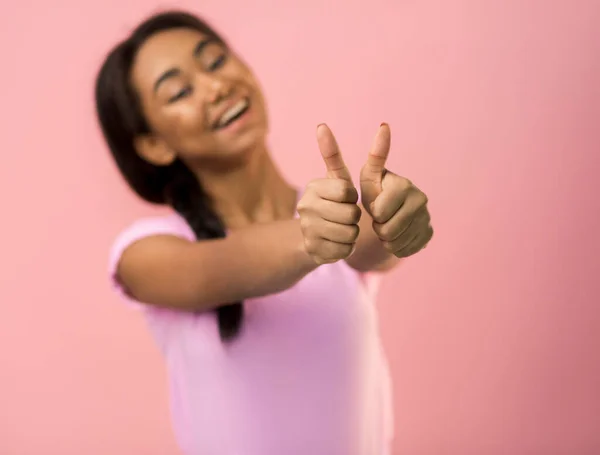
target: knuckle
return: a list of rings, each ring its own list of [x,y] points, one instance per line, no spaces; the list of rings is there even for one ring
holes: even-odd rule
[[[352,203],[356,203],[358,200],[358,193],[355,187],[349,181],[341,180],[332,180],[332,184],[335,184],[335,193],[339,201]]]
[[[320,194],[323,192],[323,188],[328,184],[328,179],[312,179],[308,184],[305,191],[305,195],[312,199],[316,198],[314,197],[321,198]]]
[[[428,202],[428,197],[422,192],[416,189],[413,197],[414,197],[415,204],[418,210],[424,207],[425,207]]]
[[[354,246],[350,244],[340,244],[338,248],[339,252],[339,256],[337,256],[341,259],[344,259],[350,256]]]
[[[317,195],[313,193],[305,193],[302,197],[298,202],[296,206],[296,210],[297,210],[299,214],[303,214],[309,212],[314,209],[315,203],[318,199]]]
[[[313,225],[313,221],[311,217],[309,216],[300,216],[300,225],[303,232],[310,232],[311,229]]]
[[[407,191],[414,187],[413,183],[408,179],[403,177],[400,177],[398,181],[399,183],[400,188],[405,191]]]
[[[394,238],[396,233],[394,229],[391,227],[389,223],[387,223],[379,225],[379,237],[383,240],[387,242],[391,242]]]
[[[317,192],[316,191],[317,184],[315,180],[311,181],[306,185],[306,186],[304,194],[302,198],[303,199],[305,199],[309,194]]]
[[[376,222],[377,221],[373,221],[372,224],[372,228],[376,235],[382,240],[382,231],[381,233],[382,226],[381,224]]]
[[[320,184],[322,180],[320,179],[312,179],[307,185],[307,190],[309,190],[314,191]]]
[[[315,245],[313,240],[305,237],[304,240],[304,248],[308,254],[312,255],[310,256],[314,255],[315,251]]]
[[[343,187],[341,187],[336,189],[336,200],[341,201],[339,202],[344,202],[348,199],[347,196],[347,189]]]
[[[382,205],[379,200],[378,202],[377,200],[368,205],[364,205],[369,214],[373,220],[374,221],[378,223],[381,223],[386,220],[381,219],[383,218],[384,210]]]
[[[352,186],[345,188],[344,197],[344,201],[355,204],[358,202],[358,193],[356,189]]]
[[[338,257],[336,253],[335,245],[331,242],[325,242],[322,249],[321,254],[321,258],[328,263],[334,262],[338,260]]]
[[[382,244],[385,249],[390,252],[394,252],[394,248],[395,250],[393,243],[389,241],[386,241],[382,242]]]
[[[332,262],[335,262],[341,259],[348,257],[352,247],[351,245],[333,242],[329,242],[327,254],[323,255]]]
[[[358,236],[360,231],[359,226],[355,225],[349,225],[344,227],[344,235],[343,242],[346,243],[354,243]]]
[[[315,243],[313,239],[305,237],[304,242],[305,248],[307,252],[311,253],[315,251]]]
[[[305,212],[307,208],[307,205],[305,197],[303,196],[297,204],[296,209],[299,214],[301,214]]]
[[[428,226],[427,235],[426,234],[427,241],[431,240],[433,237],[434,233],[434,229],[430,226]]]
[[[361,218],[362,214],[362,211],[358,205],[352,205],[350,209],[349,222],[351,224],[355,224],[359,222]]]
[[[373,206],[371,213],[372,219],[376,222],[382,225],[385,221],[383,209],[376,205]]]
[[[422,215],[424,223],[428,225],[431,221],[431,216],[428,210],[424,210],[423,217]]]

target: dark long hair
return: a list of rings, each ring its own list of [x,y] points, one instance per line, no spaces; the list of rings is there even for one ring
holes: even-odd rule
[[[199,18],[184,12],[172,11],[150,17],[137,27],[128,38],[117,45],[106,58],[97,77],[95,91],[96,110],[102,132],[117,166],[130,187],[145,201],[157,204],[168,204],[186,220],[198,239],[225,238],[225,230],[222,222],[213,209],[197,178],[185,164],[178,159],[168,166],[156,166],[142,159],[136,152],[134,140],[138,135],[150,132],[148,124],[142,113],[137,95],[130,84],[130,72],[137,52],[147,39],[159,32],[175,28],[186,28],[196,30],[226,46],[224,40],[207,24]],[[243,303],[238,302],[220,306],[216,309],[221,340],[226,341],[235,338],[240,331],[243,318]]]

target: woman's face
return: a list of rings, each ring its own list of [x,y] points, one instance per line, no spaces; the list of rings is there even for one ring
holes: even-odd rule
[[[142,110],[153,133],[136,139],[137,151],[146,159],[158,165],[169,165],[177,156],[187,163],[202,162],[220,162],[240,156],[265,139],[267,124],[264,100],[257,82],[248,67],[233,53],[217,42],[197,31],[183,28],[160,32],[149,38],[138,51],[132,67],[131,82],[140,99]]]

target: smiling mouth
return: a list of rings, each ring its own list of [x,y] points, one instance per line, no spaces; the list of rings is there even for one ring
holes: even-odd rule
[[[250,106],[249,98],[243,98],[226,111],[219,119],[216,124],[214,128],[216,130],[222,129],[230,125],[242,116],[247,111]]]

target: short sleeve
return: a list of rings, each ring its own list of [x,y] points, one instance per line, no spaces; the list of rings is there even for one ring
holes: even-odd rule
[[[140,303],[131,297],[120,282],[117,275],[117,270],[122,254],[130,245],[143,238],[155,235],[173,235],[181,237],[191,241],[196,240],[193,232],[184,220],[177,216],[171,215],[172,216],[145,218],[135,222],[120,233],[116,238],[110,250],[108,268],[110,283],[112,288],[125,302],[134,306],[140,305]]]

